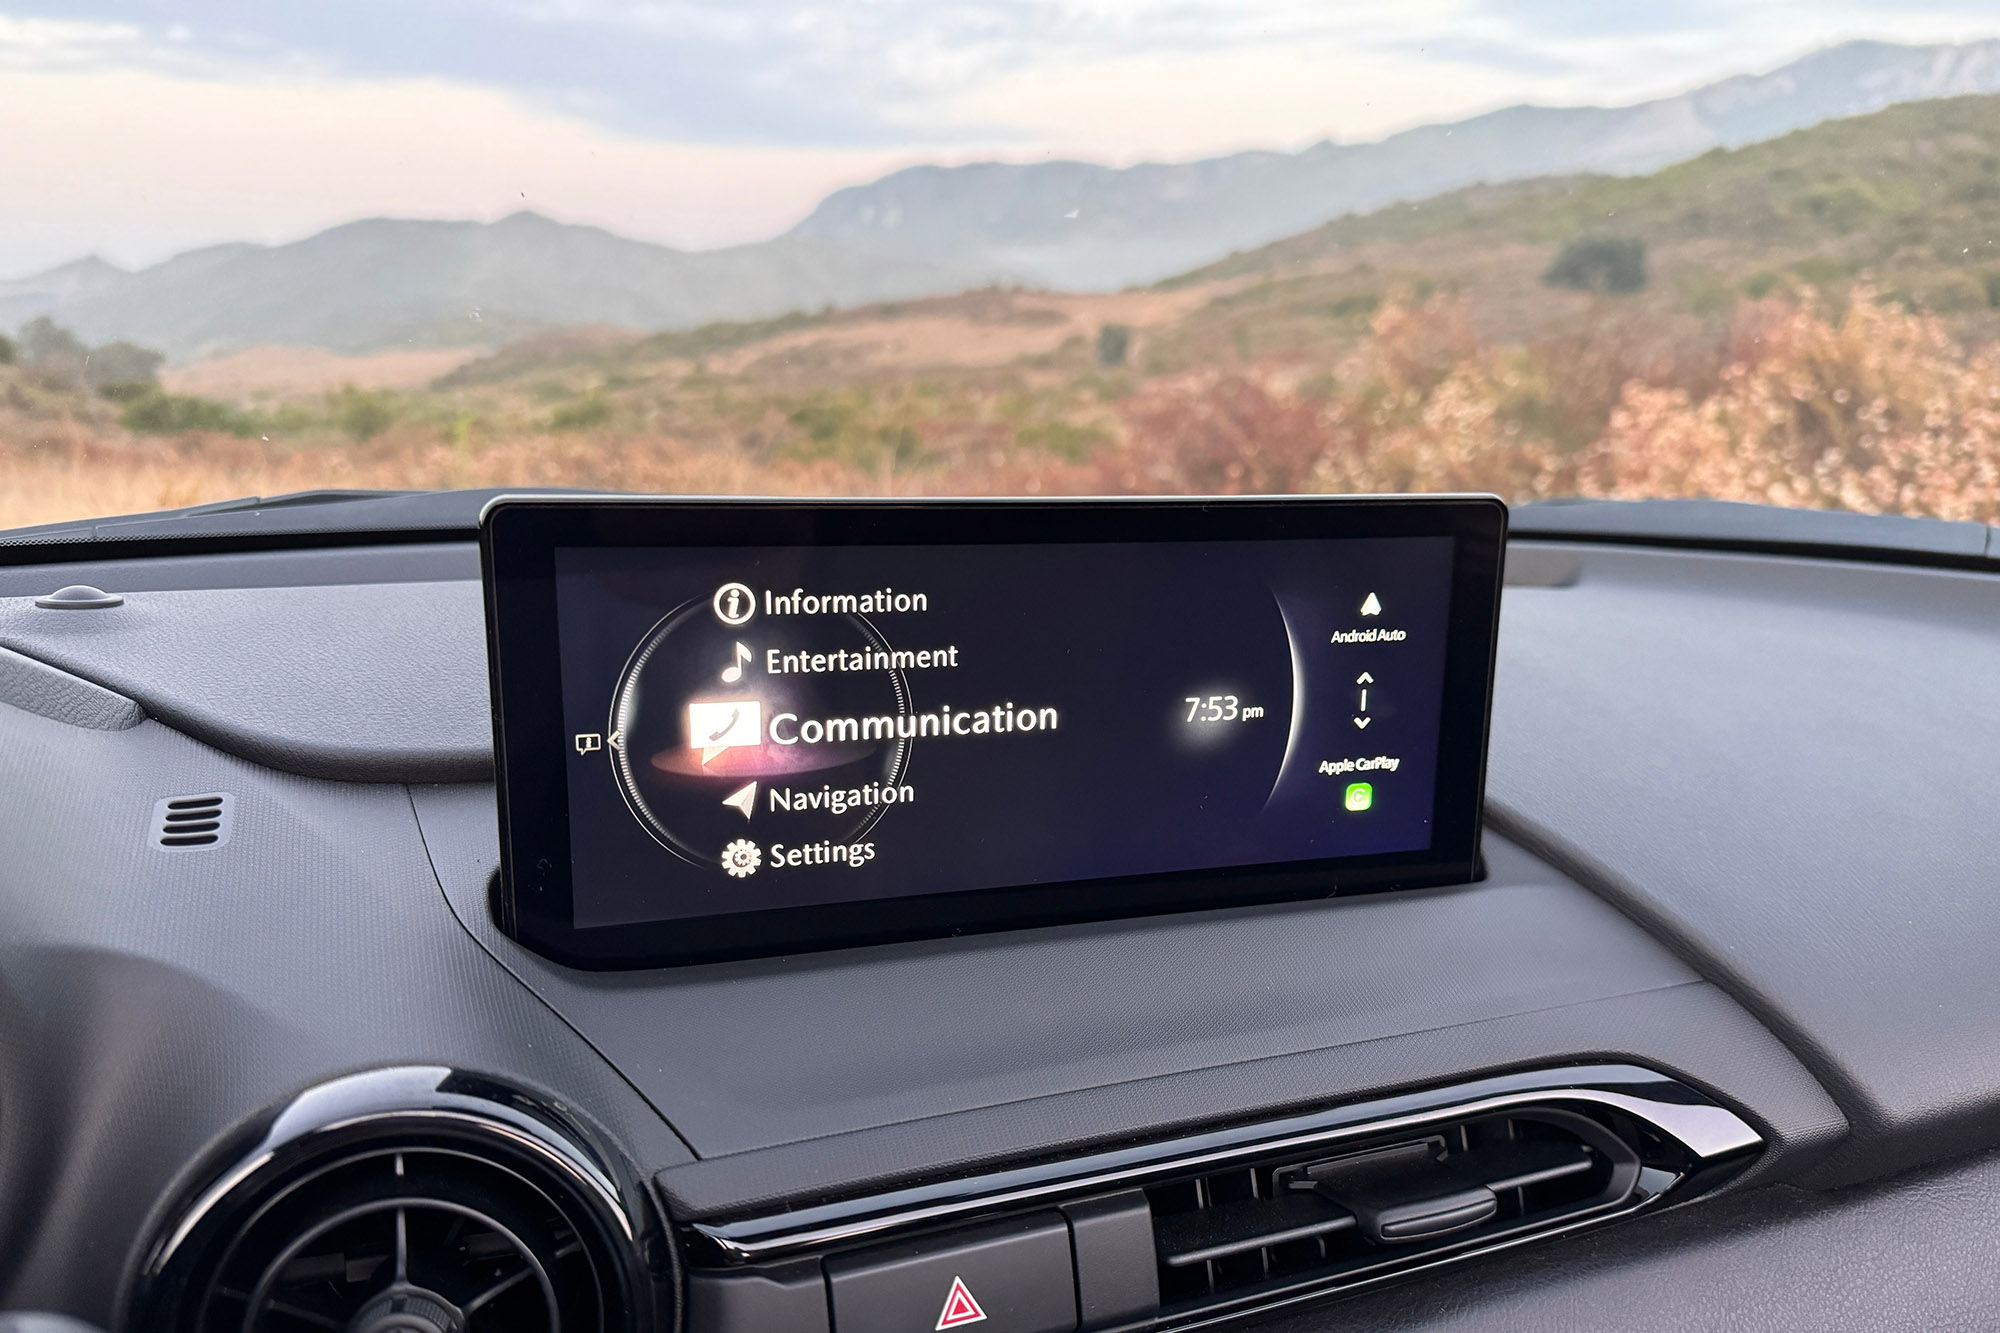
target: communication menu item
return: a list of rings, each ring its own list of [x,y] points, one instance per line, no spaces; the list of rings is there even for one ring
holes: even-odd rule
[[[1496,499],[844,503],[499,500],[483,523],[504,847],[500,915],[517,938],[562,960],[594,967],[676,962],[1470,878],[1475,859],[1505,509]]]

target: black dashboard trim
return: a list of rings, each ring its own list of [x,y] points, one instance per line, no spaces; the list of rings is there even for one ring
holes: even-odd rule
[[[1741,1117],[1674,1079],[1632,1065],[1596,1065],[1506,1074],[1438,1089],[1367,1101],[1302,1116],[1236,1127],[870,1196],[733,1221],[693,1223],[691,1229],[726,1263],[759,1262],[855,1241],[896,1229],[941,1224],[971,1215],[1029,1206],[1052,1198],[1126,1188],[1179,1172],[1220,1169],[1236,1160],[1329,1144],[1498,1110],[1570,1102],[1624,1111],[1674,1138],[1698,1161],[1697,1175],[1745,1165],[1766,1143]]]

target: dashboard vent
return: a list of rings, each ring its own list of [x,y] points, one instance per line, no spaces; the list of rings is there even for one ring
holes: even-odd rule
[[[151,824],[156,847],[167,850],[187,850],[220,846],[229,841],[233,826],[233,797],[225,793],[208,793],[164,798],[155,805]]]
[[[395,1329],[400,1333],[502,1333],[605,1329],[606,1300],[587,1249],[561,1208],[522,1176],[453,1151],[382,1149],[335,1161],[247,1220],[212,1279],[198,1328],[205,1330]]]
[[[1526,1071],[1164,1140],[1123,1145],[1064,1161],[1023,1164],[969,1179],[923,1182],[886,1194],[804,1204],[762,1216],[688,1223],[692,1333],[783,1327],[824,1329],[829,1294],[840,1326],[838,1276],[922,1260],[936,1268],[928,1298],[945,1299],[939,1282],[957,1275],[988,1293],[1043,1289],[1072,1279],[1085,1326],[1103,1333],[1186,1329],[1362,1287],[1618,1219],[1663,1203],[1697,1196],[1738,1175],[1763,1149],[1763,1140],[1742,1118],[1685,1084],[1639,1067],[1613,1064]],[[1070,1263],[1021,1259],[1013,1277],[965,1274],[987,1231],[1005,1222],[1033,1231],[1067,1225]]]
[[[1162,1303],[1168,1312],[1261,1303],[1296,1286],[1346,1285],[1449,1254],[1556,1229],[1629,1203],[1645,1167],[1638,1146],[1598,1119],[1562,1109],[1534,1108],[1427,1126],[1421,1131],[1313,1153],[1277,1155],[1145,1188],[1153,1213]]]
[[[526,1098],[507,1103],[453,1089],[454,1076],[426,1070],[436,1085],[430,1103],[368,1109],[368,1095],[384,1086],[395,1096],[403,1071],[385,1071],[382,1084],[360,1074],[305,1095],[271,1120],[271,1137],[242,1149],[154,1247],[124,1326],[176,1333],[298,1333],[333,1330],[379,1333],[633,1333],[673,1314],[661,1308],[618,1187],[578,1148],[525,1111]]]

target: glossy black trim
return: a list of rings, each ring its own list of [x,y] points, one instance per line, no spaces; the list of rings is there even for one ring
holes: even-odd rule
[[[881,501],[630,501],[500,497],[482,515],[481,544],[492,691],[502,874],[497,920],[514,939],[559,962],[588,969],[653,966],[854,946],[896,940],[1468,881],[1476,868],[1507,511],[1493,496],[1440,497]],[[553,565],[557,548],[977,544],[1284,540],[1448,536],[1455,546],[1432,847],[1421,852],[957,892],[877,901],[579,930],[574,925],[565,765],[520,758],[564,754]]]
[[[1145,1184],[1179,1175],[1223,1169],[1235,1162],[1510,1108],[1575,1106],[1616,1109],[1641,1120],[1677,1142],[1695,1164],[1677,1182],[1711,1188],[1762,1152],[1763,1138],[1741,1118],[1686,1085],[1648,1069],[1626,1065],[1592,1065],[1515,1073],[1354,1104],[1320,1112],[1246,1125],[737,1220],[690,1224],[712,1261],[733,1264],[758,1262],[863,1240],[888,1232]]]

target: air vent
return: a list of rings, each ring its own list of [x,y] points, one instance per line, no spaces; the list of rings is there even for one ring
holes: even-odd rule
[[[167,797],[155,805],[151,827],[155,846],[167,850],[189,850],[216,847],[226,843],[231,836],[233,823],[233,797],[226,792]]]
[[[286,1192],[244,1225],[214,1276],[197,1327],[206,1330],[376,1329],[540,1333],[605,1327],[605,1297],[586,1248],[561,1208],[521,1175],[460,1153],[412,1147],[376,1149],[335,1161]]]
[[[1550,1108],[1473,1117],[1330,1152],[1286,1153],[1149,1187],[1163,1305],[1169,1310],[1264,1302],[1297,1285],[1343,1285],[1450,1253],[1561,1228],[1631,1202],[1644,1167],[1640,1147],[1590,1115]]]
[[[593,1158],[528,1111],[529,1099],[432,1069],[427,1099],[407,1101],[409,1070],[356,1076],[308,1094],[271,1118],[270,1138],[240,1147],[156,1247],[135,1293],[134,1318],[120,1325],[179,1333],[284,1333],[338,1330],[396,1333],[635,1333],[672,1314],[657,1303],[628,1206]]]
[[[1354,1288],[1627,1216],[1671,1198],[1689,1199],[1741,1172],[1763,1145],[1743,1120],[1685,1085],[1633,1066],[1603,1065],[1525,1072],[1354,1105],[836,1202],[812,1202],[753,1218],[692,1223],[691,1333],[729,1333],[784,1324],[821,1330],[829,1292],[837,1315],[841,1292],[820,1276],[934,1260],[940,1274],[963,1276],[985,1227],[1068,1227],[1068,1259],[1012,1278],[1025,1291],[1074,1282],[1077,1307],[1093,1330],[1181,1329]],[[1001,1277],[979,1277],[988,1291],[1009,1292]]]

